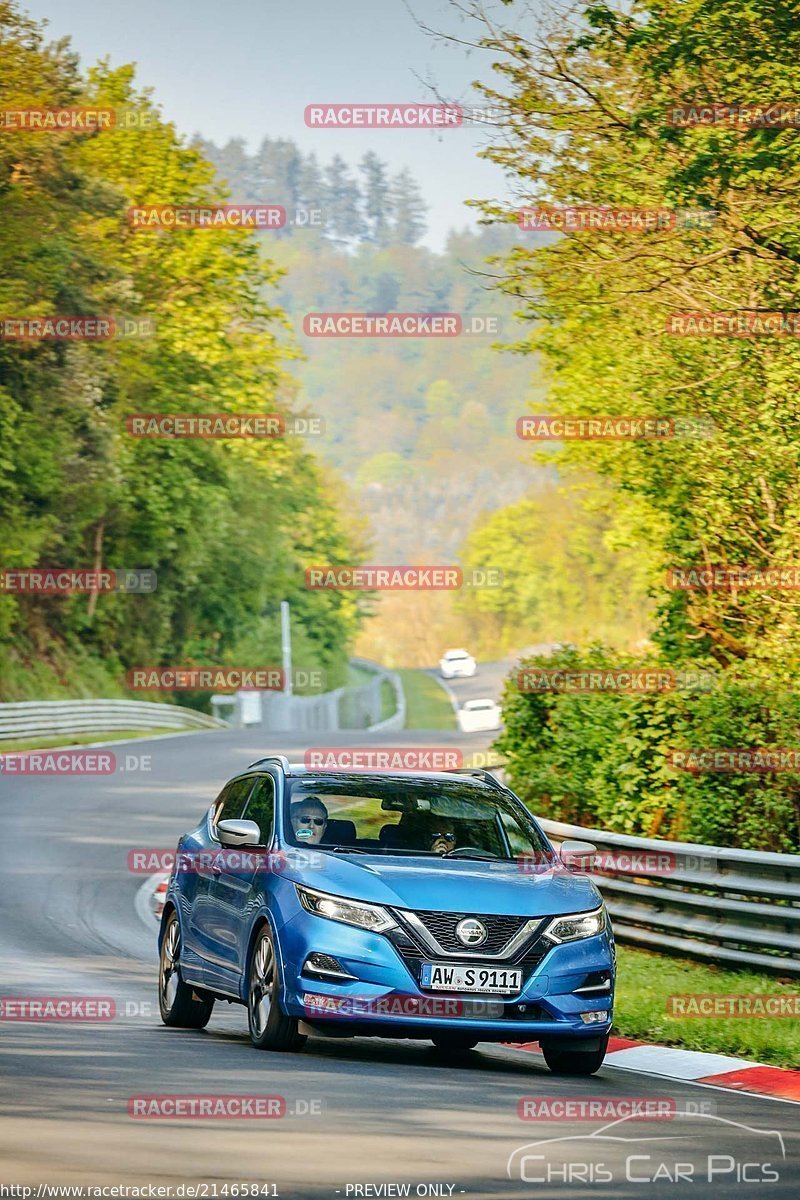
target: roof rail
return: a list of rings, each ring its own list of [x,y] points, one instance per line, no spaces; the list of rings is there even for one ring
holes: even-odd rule
[[[454,768],[447,772],[450,774],[457,774],[477,777],[490,784],[499,790],[509,790],[489,770],[482,768],[471,768],[464,767],[460,768]]]
[[[290,766],[288,758],[283,755],[274,754],[265,756],[249,764],[247,770],[266,763],[275,763],[279,764],[283,771],[288,774],[290,770]]]

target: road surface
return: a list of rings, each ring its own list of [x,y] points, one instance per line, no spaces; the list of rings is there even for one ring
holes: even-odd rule
[[[138,846],[174,846],[180,833],[194,824],[226,778],[259,756],[277,750],[299,758],[304,744],[278,735],[269,746],[256,731],[223,731],[132,742],[114,749],[124,769],[109,777],[0,777],[3,834],[0,840],[0,991],[3,996],[83,995],[114,998],[118,1017],[104,1024],[0,1023],[0,1182],[5,1184],[164,1185],[179,1197],[181,1185],[203,1183],[208,1196],[222,1195],[224,1183],[275,1184],[280,1197],[443,1195],[482,1197],[675,1196],[677,1187],[666,1179],[647,1185],[623,1182],[630,1144],[611,1142],[575,1150],[575,1160],[601,1160],[617,1181],[528,1183],[507,1176],[508,1157],[527,1142],[592,1133],[598,1121],[523,1121],[517,1107],[523,1097],[632,1102],[634,1098],[667,1099],[676,1108],[716,1105],[716,1115],[646,1124],[646,1135],[677,1135],[680,1156],[701,1171],[709,1153],[735,1139],[737,1159],[750,1175],[771,1161],[781,1177],[767,1187],[769,1196],[797,1196],[800,1106],[605,1068],[591,1081],[551,1077],[538,1055],[491,1046],[444,1066],[426,1044],[386,1040],[310,1041],[299,1055],[259,1053],[249,1046],[244,1009],[218,1004],[208,1028],[201,1032],[167,1030],[159,1023],[155,1002],[156,958],[153,936],[136,913],[135,898],[143,878],[127,871],[127,852]],[[173,1094],[284,1095],[290,1115],[274,1120],[136,1120],[127,1114],[131,1095]],[[691,1187],[692,1196],[751,1197],[755,1187],[725,1175]],[[409,733],[392,736],[391,744],[486,746],[488,738]],[[326,735],[326,742],[364,745],[365,735]],[[776,1163],[775,1134],[779,1131],[787,1159]],[[522,1173],[537,1178],[537,1159],[527,1158]],[[144,755],[151,755],[150,770],[139,769]]]

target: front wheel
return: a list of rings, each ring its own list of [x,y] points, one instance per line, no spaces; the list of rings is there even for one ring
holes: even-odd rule
[[[180,927],[176,913],[172,912],[168,920],[161,946],[159,972],[159,1008],[162,1021],[167,1026],[190,1028],[204,1028],[209,1021],[214,1005],[214,999],[198,996],[195,990],[183,981],[180,975]]]
[[[248,987],[248,1023],[252,1043],[256,1048],[265,1050],[296,1051],[303,1047],[307,1039],[306,1035],[298,1033],[298,1020],[287,1016],[281,1010],[278,996],[279,984],[277,961],[270,927],[266,924],[258,932],[251,958]]]
[[[540,1044],[546,1063],[551,1072],[562,1075],[583,1076],[589,1076],[595,1074],[602,1066],[607,1050],[609,1035],[603,1037],[599,1047],[591,1050],[568,1049],[556,1048],[544,1040]]]

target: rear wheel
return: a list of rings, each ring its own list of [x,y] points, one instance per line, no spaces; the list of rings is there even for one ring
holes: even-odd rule
[[[258,931],[251,958],[248,987],[248,1022],[251,1039],[255,1048],[267,1050],[290,1051],[301,1050],[308,1037],[299,1033],[297,1020],[287,1016],[281,1010],[278,996],[279,986],[277,961],[270,927],[266,924]]]
[[[174,911],[168,919],[161,946],[159,973],[159,1008],[162,1021],[169,1026],[189,1028],[203,1028],[208,1024],[214,1005],[214,1000],[198,993],[181,979],[180,972],[180,928],[177,916]]]
[[[470,1051],[478,1044],[479,1039],[475,1038],[471,1034],[454,1032],[437,1034],[432,1039],[435,1049],[442,1054],[458,1054]]]
[[[564,1049],[554,1047],[544,1040],[540,1044],[548,1068],[554,1073],[564,1075],[572,1075],[587,1076],[592,1075],[598,1071],[602,1065],[607,1051],[609,1036],[603,1038],[600,1046],[592,1050]]]

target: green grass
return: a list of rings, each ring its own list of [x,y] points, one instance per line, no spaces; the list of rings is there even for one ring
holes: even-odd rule
[[[456,719],[447,693],[433,677],[420,670],[402,669],[397,672],[400,677],[405,694],[407,707],[406,728],[425,730],[453,730],[457,728]]]
[[[199,732],[199,730],[181,730],[162,728],[156,728],[149,730],[125,730],[87,733],[80,735],[71,735],[64,733],[59,736],[24,740],[0,741],[0,753],[5,753],[65,746],[79,746],[98,742],[148,738],[168,733]]]
[[[396,710],[397,702],[394,688],[388,679],[383,679],[381,685],[380,691],[381,707],[381,721],[385,720],[393,716]]]
[[[656,1043],[736,1056],[784,1067],[800,1067],[800,1023],[795,1016],[719,1018],[673,1016],[667,1012],[667,999],[670,995],[703,994],[761,994],[794,995],[800,992],[800,982],[782,983],[773,977],[750,972],[733,971],[670,957],[626,946],[618,946],[618,972],[613,1029],[617,1035]]]
[[[374,681],[375,677],[375,672],[348,662],[346,666],[346,673],[345,686],[358,687],[364,686]]]

